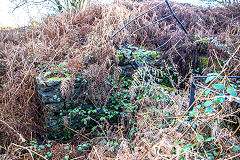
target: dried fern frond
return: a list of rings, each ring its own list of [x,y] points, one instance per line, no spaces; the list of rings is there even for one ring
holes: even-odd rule
[[[62,96],[65,96],[66,98],[70,98],[69,97],[73,92],[74,94],[74,80],[71,78],[64,78],[61,82],[60,93],[61,91]]]

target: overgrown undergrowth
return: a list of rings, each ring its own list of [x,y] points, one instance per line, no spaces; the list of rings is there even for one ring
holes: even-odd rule
[[[119,3],[103,6],[91,6],[86,10],[73,13],[63,13],[47,18],[44,23],[37,27],[30,27],[0,32],[0,92],[1,96],[0,117],[0,150],[2,159],[34,159],[38,157],[44,159],[202,159],[212,159],[217,158],[230,159],[239,156],[239,104],[233,102],[239,100],[239,79],[228,79],[227,76],[239,75],[240,20],[239,13],[239,6],[222,9],[207,9],[180,5],[172,3],[173,9],[194,39],[194,42],[187,38],[179,42],[184,32],[181,32],[156,55],[151,56],[156,60],[154,67],[145,65],[153,75],[155,83],[151,80],[146,80],[144,70],[138,69],[131,78],[120,77],[121,69],[118,65],[122,52],[117,52],[109,38],[114,33],[132,19],[158,2],[138,3],[133,3]],[[75,111],[71,114],[78,114],[85,126],[76,130],[71,129],[66,122],[65,127],[73,136],[64,142],[48,141],[46,137],[46,107],[37,96],[35,80],[36,76],[52,73],[56,67],[64,63],[68,73],[63,75],[72,80],[78,76],[80,76],[87,81],[83,93],[93,105],[92,109]],[[175,19],[170,19],[158,24],[153,25],[148,29],[135,33],[129,42],[135,45],[137,51],[136,59],[144,54],[143,48],[152,49],[163,43],[175,33],[178,26],[173,23]],[[145,15],[131,26],[123,31],[115,40],[120,43],[123,39],[127,39],[134,30],[155,21],[169,13],[168,9],[164,7]],[[198,84],[206,86],[205,90],[197,87],[193,111],[188,112],[191,77],[192,72],[207,76],[205,80],[198,80]],[[62,80],[62,91],[64,95],[71,97],[71,86],[75,83]],[[197,58],[193,60],[193,52]],[[63,73],[53,73],[58,76]],[[176,76],[171,72],[177,71]],[[139,61],[145,61],[142,57]],[[195,61],[194,66],[191,61]]]

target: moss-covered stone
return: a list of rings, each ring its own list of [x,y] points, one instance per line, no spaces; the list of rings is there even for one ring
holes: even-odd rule
[[[160,85],[164,90],[170,93],[175,93],[175,88],[169,87],[164,85]]]
[[[196,40],[195,43],[200,47],[199,50],[207,50],[208,48],[209,43],[209,39],[207,38],[202,38],[204,39]]]
[[[204,45],[208,45],[209,43],[209,39],[207,38],[202,38],[204,39],[196,40],[195,43],[197,44]]]
[[[79,78],[78,77],[75,81],[74,88],[74,93],[72,93],[71,98],[68,98],[61,93],[60,89],[62,80],[66,78],[60,77],[52,77],[47,79],[44,77],[38,76],[37,78],[36,76],[37,87],[37,91],[41,100],[46,106],[47,117],[46,122],[47,135],[49,139],[54,139],[59,140],[64,139],[64,138],[68,132],[64,131],[67,129],[65,129],[63,119],[67,121],[69,121],[69,125],[71,128],[75,128],[77,129],[81,128],[83,124],[79,123],[80,121],[81,123],[81,118],[77,117],[68,116],[68,113],[76,107],[82,104],[82,99],[78,97],[83,91],[82,87],[83,83],[81,79]],[[86,99],[86,97],[83,98]]]
[[[5,67],[3,63],[0,62],[0,77],[2,77],[3,77],[6,71],[5,72]],[[0,78],[0,89],[2,87],[1,83],[1,79],[3,78]]]
[[[212,64],[213,66],[212,61],[209,60],[209,57],[203,56],[198,57],[200,58],[201,64],[201,69],[204,70],[206,68],[211,66]],[[220,64],[223,65],[224,59],[219,59],[219,63],[215,58],[213,61],[213,62],[216,70],[219,71],[223,69],[221,67]]]
[[[207,57],[201,56],[200,58],[202,69],[205,69],[207,67],[208,63],[208,61],[209,57]]]
[[[122,55],[116,55],[119,61],[123,61],[124,60],[124,56]]]
[[[61,81],[65,79],[64,77],[52,77],[50,78],[46,79],[49,81]]]
[[[154,59],[156,59],[159,54],[155,51],[151,52],[150,52],[149,56],[153,58]]]
[[[147,50],[145,51],[138,53],[140,52],[134,52],[133,55],[135,59],[139,59],[139,57],[141,61],[141,58],[143,58],[147,56],[152,58],[155,59],[158,57],[159,53],[156,51]]]

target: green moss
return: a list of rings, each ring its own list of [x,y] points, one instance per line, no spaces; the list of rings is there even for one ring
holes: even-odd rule
[[[133,56],[135,59],[139,59],[137,58],[144,56],[142,57],[146,56],[153,57],[151,58],[156,59],[159,54],[157,51],[153,51],[147,50],[146,51],[140,52],[135,52],[134,51]]]
[[[196,44],[200,44],[207,45],[209,44],[209,39],[207,38],[202,38],[204,39],[196,40],[195,42]]]
[[[123,61],[124,60],[124,56],[122,55],[115,55],[118,57],[119,61]]]
[[[208,63],[208,57],[201,56],[200,58],[202,67],[204,69],[207,67]]]
[[[160,85],[161,87],[168,91],[173,91],[175,89],[170,87],[169,87],[165,85]]]
[[[164,90],[171,94],[175,92],[176,91],[175,88],[169,87],[165,85],[160,85]]]
[[[155,51],[151,52],[151,54],[149,56],[155,59],[158,55],[159,54]]]
[[[195,43],[205,48],[206,50],[208,48],[209,40],[208,38],[204,38],[200,40],[196,40]]]
[[[134,53],[133,52],[133,57],[134,59],[138,59],[138,55]]]
[[[63,77],[52,77],[50,78],[46,79],[49,81],[61,81],[65,78]]]
[[[201,66],[202,64],[202,69],[204,69],[212,65],[212,61],[209,61],[209,57],[201,56],[200,55]],[[217,60],[215,58],[213,61],[215,66],[217,70],[221,70],[222,69]],[[224,59],[219,59],[220,64],[223,65]],[[211,64],[208,64],[209,63]]]
[[[125,78],[124,77],[120,77],[119,80],[120,82],[124,82],[125,80]]]

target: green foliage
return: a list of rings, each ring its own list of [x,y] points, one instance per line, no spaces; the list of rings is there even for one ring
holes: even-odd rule
[[[175,68],[171,66],[168,66],[166,60],[162,59],[158,59],[162,56],[160,52],[156,51],[147,50],[145,47],[139,48],[128,44],[128,48],[123,48],[117,52],[119,58],[119,55],[123,55],[131,62],[136,60],[139,64],[139,65],[144,67],[139,67],[141,71],[138,73],[142,72],[141,75],[138,75],[138,78],[151,76],[159,85],[162,85],[166,87],[170,87],[167,89],[173,88],[173,84],[176,84],[178,81],[178,75],[175,71]],[[164,67],[162,66],[153,66],[154,62],[159,62],[166,65]],[[149,71],[150,74],[145,75],[146,71]]]
[[[229,96],[230,95],[235,97],[238,96],[237,91],[237,82],[230,82],[225,80],[222,76],[217,73],[209,73],[206,78],[205,83],[207,84],[211,83],[210,87],[202,91],[198,94],[197,95],[201,95],[204,100],[199,100],[199,101],[193,109],[193,110],[189,112],[189,116],[197,116],[202,115],[198,112],[203,109],[203,113],[209,114],[207,115],[212,117],[214,117],[216,113],[220,114],[219,113],[226,102]],[[195,137],[196,142],[190,145],[183,146],[181,151],[182,155],[181,158],[185,158],[183,153],[187,150],[193,152],[200,152],[200,156],[204,156],[209,158],[207,159],[215,159],[218,154],[219,154],[218,147],[214,145],[210,145],[209,142],[215,141],[216,137],[211,137],[211,134],[206,132],[202,131],[199,136]],[[214,120],[214,122],[217,122],[217,127],[221,128],[222,126],[218,120]],[[233,146],[233,151],[238,151],[238,147]],[[211,147],[211,151],[207,151],[205,150],[209,147]],[[228,126],[233,130],[234,130],[234,126]],[[204,150],[206,151],[204,153],[203,150]],[[204,129],[207,129],[207,125],[206,128]],[[204,108],[201,107],[204,106]],[[202,147],[203,149],[200,148]]]
[[[233,96],[236,97],[237,97],[237,93],[235,88],[231,87],[227,87],[227,91],[226,89],[227,93],[228,93]]]
[[[201,56],[200,58],[202,67],[203,69],[207,67],[208,63],[208,61],[209,57],[205,57]]]
[[[60,77],[50,77],[52,78],[48,78],[47,80],[52,81],[61,81],[65,79],[66,78]]]
[[[198,139],[203,139],[205,138],[201,135],[200,135],[194,138]]]
[[[37,141],[33,140],[31,142],[30,140],[30,145],[35,147],[32,149],[39,154],[43,155],[46,159],[51,159],[52,157],[53,156],[51,151],[48,151],[50,148],[51,150],[52,144],[51,145],[52,141],[47,141],[47,143],[39,145]],[[36,157],[36,154],[33,154],[33,157]]]
[[[207,76],[208,76],[205,81],[205,83],[209,83],[210,82],[217,77],[215,76],[218,76],[218,73],[208,73]]]
[[[46,71],[43,77],[46,78],[46,79],[51,81],[52,80],[60,81],[66,78],[69,78],[70,76],[69,70],[65,68],[64,67],[68,64],[65,62],[60,62],[58,66],[56,66],[52,65],[54,69],[52,70]]]
[[[53,73],[51,71],[47,71],[44,75],[45,78],[51,75]]]
[[[204,38],[200,40],[196,40],[195,43],[199,45],[200,45],[206,49],[208,48],[209,40],[209,38]]]
[[[123,61],[124,60],[124,56],[122,55],[117,55],[117,56],[119,60],[119,61]]]
[[[209,89],[206,89],[205,93],[206,97],[211,91],[212,90],[208,88]]]
[[[232,151],[240,151],[240,147],[238,146],[234,146],[232,149]]]
[[[212,105],[214,103],[211,101],[207,101],[205,102],[204,103],[204,107],[208,107]]]
[[[67,150],[71,148],[69,146],[65,146],[67,147],[65,147],[63,148]]]
[[[214,89],[223,90],[225,89],[225,85],[223,84],[213,84],[212,86]]]
[[[68,160],[69,156],[70,155],[66,155],[64,158],[64,160]]]
[[[206,80],[205,79],[205,83],[209,83],[210,82],[214,79],[215,79],[216,76],[208,76]]]
[[[160,55],[160,53],[156,51],[152,51],[148,50],[144,47],[140,48],[130,45],[127,47],[129,47],[128,49],[124,48],[123,48],[119,51],[117,51],[117,53],[120,54],[116,56],[123,58],[120,55],[124,55],[128,58],[130,58],[131,53],[132,54],[134,59],[138,60],[140,62],[145,62],[150,59],[155,59],[159,57]]]
[[[218,2],[225,5],[239,5],[240,3],[238,0],[215,0]]]
[[[208,142],[213,140],[217,138],[213,137],[210,137],[206,139],[205,138],[204,142]]]
[[[205,111],[205,113],[211,114],[214,110],[214,108],[212,107],[207,107]]]
[[[130,102],[129,88],[131,84],[132,79],[125,80],[121,83],[120,84],[116,83],[113,79],[110,79],[114,89],[114,91],[110,94],[109,101],[106,106],[95,106],[97,107],[92,106],[84,107],[84,104],[75,108],[72,111],[71,109],[67,111],[68,113],[68,117],[77,116],[81,121],[83,125],[86,129],[86,132],[96,132],[99,136],[101,135],[105,135],[106,131],[104,127],[104,123],[107,122],[111,124],[112,125],[118,124],[121,118],[121,117],[125,117],[127,113],[128,113],[134,112],[134,109],[138,107],[137,106],[133,106]]]
[[[194,143],[193,144],[189,143],[182,147],[180,151],[180,157],[181,159],[185,159],[184,157],[184,153],[187,152],[191,152],[198,153],[199,155],[199,151],[197,147],[198,146],[203,146],[208,144],[206,143],[216,139],[215,137],[210,137],[205,139],[203,135],[200,135],[195,137],[195,139],[198,141]],[[217,154],[214,154],[214,152],[217,153],[215,150],[212,155],[212,153],[209,153],[205,151],[206,152],[200,153],[200,156],[205,157],[205,156],[209,158],[207,159],[214,159]],[[215,149],[216,148],[214,145],[212,149]],[[179,143],[177,144],[173,144],[176,145],[181,144]]]
[[[223,103],[225,101],[225,97],[224,96],[220,96],[214,99],[214,103],[219,104]]]

